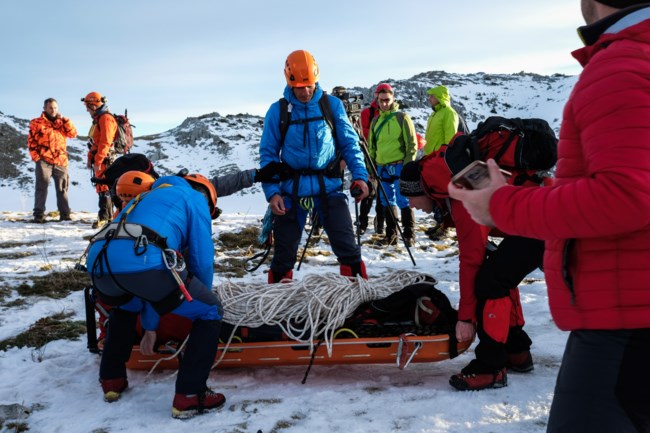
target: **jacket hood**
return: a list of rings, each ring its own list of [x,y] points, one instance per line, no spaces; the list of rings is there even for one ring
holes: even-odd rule
[[[440,85],[441,86],[434,87],[427,90],[427,94],[435,96],[439,100],[439,105],[444,106],[449,106],[450,102],[450,98],[448,89],[444,86]]]

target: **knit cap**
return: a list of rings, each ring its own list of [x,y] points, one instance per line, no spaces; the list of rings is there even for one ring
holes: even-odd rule
[[[625,8],[636,5],[645,4],[650,2],[647,0],[643,1],[635,0],[595,0],[599,3],[616,8],[620,9]]]
[[[399,186],[401,194],[406,197],[413,197],[426,195],[421,183],[420,170],[421,172],[420,164],[415,160],[404,165],[401,172],[399,182]]]

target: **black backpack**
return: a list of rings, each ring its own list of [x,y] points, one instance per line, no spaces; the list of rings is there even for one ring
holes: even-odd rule
[[[446,295],[435,287],[436,280],[427,275],[426,281],[406,286],[402,289],[384,298],[361,304],[343,326],[352,329],[359,333],[363,332],[360,328],[368,329],[372,327],[383,328],[390,333],[393,328],[402,330],[404,326],[429,333],[449,335],[450,348],[449,353],[451,359],[458,355],[455,329],[458,318],[458,312],[452,306]]]
[[[447,164],[453,175],[457,173],[474,160],[486,160],[492,158],[502,168],[512,171],[543,171],[550,170],[557,161],[557,149],[558,139],[546,120],[534,118],[527,119],[492,116],[480,123],[475,130],[468,135],[457,134],[448,145],[444,157]]]

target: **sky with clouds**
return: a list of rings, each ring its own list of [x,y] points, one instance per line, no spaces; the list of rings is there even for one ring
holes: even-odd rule
[[[269,105],[281,96],[285,83],[283,71],[285,57],[296,48],[311,51],[321,68],[321,84],[327,91],[337,85],[369,87],[385,79],[405,79],[426,71],[511,73],[518,72],[578,74],[581,68],[569,53],[581,45],[574,29],[583,24],[578,0],[523,1],[519,0],[402,0],[299,2],[283,0],[244,0],[238,1],[192,0],[127,1],[93,2],[85,0],[24,0],[3,3],[0,36],[3,47],[3,65],[0,69],[0,112],[27,119],[39,116],[44,98],[57,98],[61,113],[73,119],[81,135],[87,134],[91,121],[79,99],[90,91],[98,91],[107,97],[112,112],[128,110],[138,135],[157,133],[178,126],[185,118],[217,111],[222,115],[241,113],[264,115]]]

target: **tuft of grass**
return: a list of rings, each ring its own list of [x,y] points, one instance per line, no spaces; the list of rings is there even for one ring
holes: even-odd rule
[[[247,248],[253,245],[257,245],[257,238],[260,233],[260,228],[255,226],[248,226],[237,233],[230,233],[224,232],[219,235],[218,239],[225,249],[236,249]]]
[[[5,260],[9,260],[18,259],[35,255],[35,252],[27,251],[19,251],[21,252],[9,253],[0,253],[0,259]]]
[[[22,296],[44,296],[56,299],[60,299],[67,296],[72,292],[82,290],[92,283],[87,273],[71,269],[64,271],[55,271],[43,276],[32,277],[31,285],[25,282],[16,288],[17,292]]]
[[[221,276],[225,277],[229,277],[242,278],[246,273],[245,268],[244,268],[246,259],[241,257],[226,257],[224,258],[219,258],[214,266],[214,271]]]
[[[47,242],[46,240],[42,239],[41,240],[37,240],[26,242],[6,242],[0,243],[0,249],[4,249],[20,247],[29,246],[35,246]]]
[[[36,321],[30,328],[23,332],[12,338],[0,341],[0,350],[5,350],[10,347],[29,347],[40,348],[51,341],[62,339],[70,340],[74,340],[86,332],[86,326],[84,321],[76,321],[66,320],[73,314],[61,312],[51,316],[42,318]]]

